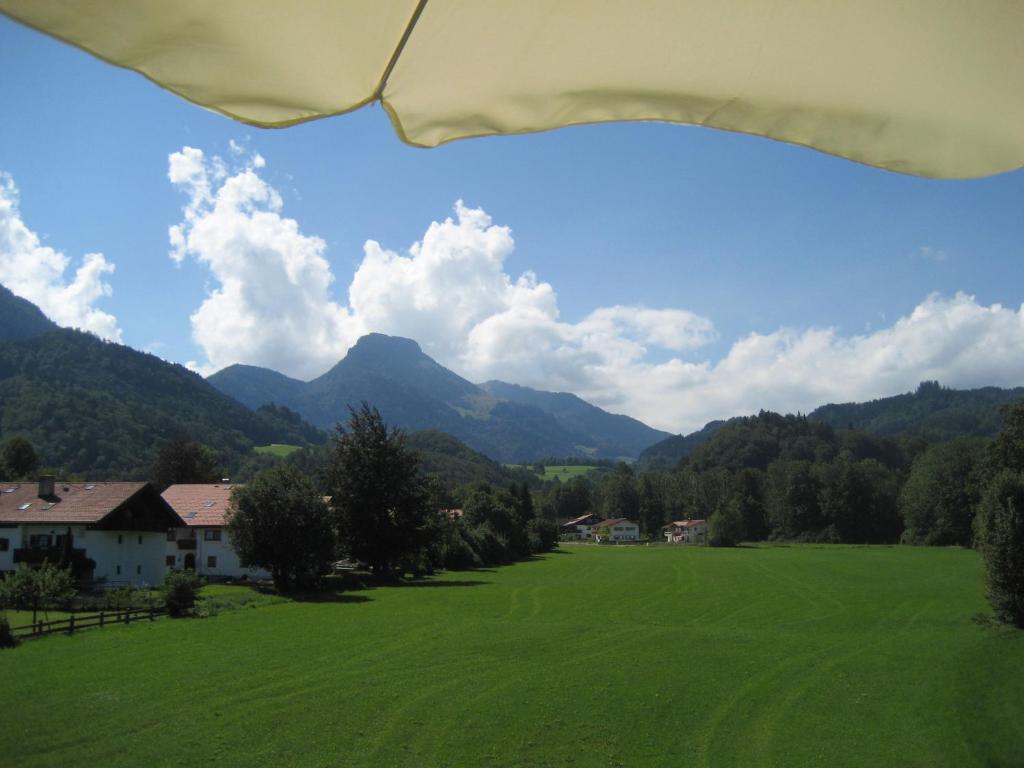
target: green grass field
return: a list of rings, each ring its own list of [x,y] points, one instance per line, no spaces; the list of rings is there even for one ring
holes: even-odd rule
[[[285,444],[271,444],[264,446],[256,446],[253,450],[259,454],[267,454],[282,458],[287,456],[296,451],[300,450],[300,446]]]
[[[558,466],[545,466],[544,473],[534,473],[543,480],[548,481],[558,480],[562,482],[566,482],[574,477],[586,475],[591,472],[597,471],[600,467],[585,465],[560,465]],[[509,464],[505,466],[513,468],[525,469],[532,472],[532,465],[514,464]]]
[[[451,573],[419,586],[386,587],[342,594],[332,601],[279,603],[198,620],[164,620],[30,642],[0,654],[0,764],[21,766],[217,764],[255,766],[487,766],[1021,766],[1024,752],[1024,633],[972,621],[986,609],[980,588],[981,568],[975,552],[952,549],[802,546],[734,549],[570,546],[562,553],[492,571]]]

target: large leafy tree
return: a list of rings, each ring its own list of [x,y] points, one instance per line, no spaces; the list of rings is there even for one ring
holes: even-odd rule
[[[22,436],[15,436],[8,439],[0,449],[0,479],[23,479],[29,477],[38,469],[39,463],[38,455],[30,442]]]
[[[640,496],[637,490],[634,472],[626,463],[619,463],[614,471],[605,475],[600,486],[601,504],[601,512],[605,518],[624,518],[637,521],[640,505]]]
[[[972,539],[972,524],[975,508],[980,499],[981,487],[978,474],[985,445],[978,439],[961,438],[932,446],[914,461],[911,472],[901,492],[899,506],[906,529],[906,540],[917,544],[970,546]]]
[[[1003,421],[1003,429],[990,445],[988,458],[991,465],[995,468],[1024,472],[1024,401],[1020,401],[1004,406],[1001,410]]]
[[[640,523],[644,534],[656,539],[661,536],[661,529],[665,522],[665,508],[661,494],[657,490],[651,477],[645,474],[641,477],[639,499],[639,513]]]
[[[978,543],[985,561],[988,598],[999,620],[1024,628],[1024,473],[1005,470],[994,477],[987,488],[979,508],[978,531]]]
[[[232,514],[229,521],[229,533],[232,545],[243,566],[263,568],[271,572],[275,586],[280,591],[311,587],[324,574],[333,558],[335,550],[334,534],[326,504],[310,480],[289,464],[281,464],[259,473],[250,484],[233,489],[231,499]]]
[[[166,444],[160,451],[150,471],[150,477],[157,490],[162,491],[172,485],[180,483],[211,483],[220,479],[221,473],[216,457],[210,449],[197,441],[178,439]]]
[[[375,573],[388,573],[397,564],[430,544],[432,516],[439,512],[430,508],[426,484],[420,473],[418,455],[407,446],[405,432],[388,428],[378,411],[364,402],[357,411],[351,408],[348,427],[339,425],[333,441],[327,476],[327,483],[335,512],[341,546],[350,556],[368,564]]]
[[[977,525],[977,540],[985,561],[988,598],[1000,620],[1024,628],[1024,401],[1003,408],[1004,426],[1002,432],[989,447],[989,471],[995,473],[987,485],[979,510]]]

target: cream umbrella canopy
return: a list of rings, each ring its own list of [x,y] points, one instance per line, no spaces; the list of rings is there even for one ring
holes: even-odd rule
[[[585,0],[53,0],[0,0],[0,12],[116,64],[136,71],[183,98],[249,124],[273,128],[342,113],[380,101],[404,142],[428,147],[464,137],[531,132],[584,123],[655,120],[697,125],[754,134],[803,145],[889,170],[935,177],[958,178],[988,175],[1024,167],[1024,2],[1015,0]]]

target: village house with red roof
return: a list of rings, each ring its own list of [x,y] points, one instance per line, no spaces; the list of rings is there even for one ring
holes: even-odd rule
[[[703,519],[697,520],[688,520],[674,521],[663,528],[668,543],[705,543],[707,535],[707,521]]]
[[[568,521],[561,526],[561,535],[567,539],[588,541],[593,539],[595,527],[600,523],[601,519],[598,515],[590,513]]]
[[[167,531],[185,524],[150,484],[141,482],[58,482],[51,476],[43,476],[37,482],[18,482],[0,483],[0,572],[13,571],[20,567],[36,567],[45,562],[69,567],[80,580],[107,587],[159,585],[167,570],[164,557]]]
[[[168,569],[191,570],[208,578],[264,580],[271,577],[270,573],[261,569],[243,567],[231,545],[227,527],[231,512],[230,500],[233,483],[224,482],[215,484],[175,484],[163,492],[163,498],[182,521],[181,526],[166,533],[165,565]]]
[[[613,518],[600,521],[594,527],[594,540],[599,543],[604,542],[610,543],[635,542],[639,540],[640,533],[638,524],[625,518]]]

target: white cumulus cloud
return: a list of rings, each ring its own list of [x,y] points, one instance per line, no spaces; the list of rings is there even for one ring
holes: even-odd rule
[[[922,379],[935,379],[954,387],[1024,384],[1024,309],[980,305],[970,294],[927,296],[911,313],[882,329],[847,337],[830,328],[782,328],[770,334],[751,334],[735,341],[720,360],[702,359],[702,347],[718,338],[713,321],[685,309],[632,306],[599,307],[574,323],[561,318],[555,288],[532,272],[511,276],[504,267],[515,246],[509,227],[495,224],[485,211],[456,202],[453,216],[430,224],[422,238],[401,254],[369,239],[343,304],[330,297],[332,274],[321,238],[303,233],[296,221],[283,216],[283,198],[259,176],[264,159],[253,154],[244,166],[230,171],[222,160],[188,147],[170,156],[169,180],[188,195],[182,222],[170,229],[171,256],[179,261],[189,255],[207,265],[218,284],[192,316],[193,335],[207,360],[189,365],[205,373],[238,362],[266,366],[300,378],[312,378],[333,365],[362,334],[374,331],[417,339],[427,354],[474,381],[496,378],[537,388],[573,392],[592,402],[674,432],[695,430],[710,420],[767,409],[804,412],[824,403],[881,397],[912,389]]]
[[[948,386],[967,388],[991,385],[1008,387],[1024,385],[1024,306],[1014,309],[995,304],[984,307],[972,296],[959,292],[950,298],[934,293],[889,327],[864,335],[843,337],[833,329],[780,329],[770,334],[752,334],[735,342],[722,360],[691,363],[678,359],[655,365],[640,364],[611,371],[588,394],[597,402],[621,402],[625,411],[658,426],[675,431],[692,431],[712,419],[752,413],[764,408],[784,412],[808,411],[827,402],[861,401],[912,390],[921,380],[938,380]]]
[[[329,288],[334,279],[324,253],[324,240],[303,233],[295,220],[282,215],[282,197],[256,173],[263,159],[256,154],[246,166],[231,173],[220,158],[207,158],[201,150],[187,147],[169,156],[169,181],[187,195],[182,222],[170,228],[171,257],[179,262],[190,255],[208,267],[219,285],[191,316],[193,338],[206,355],[206,362],[195,366],[205,373],[239,362],[274,368],[290,375],[307,378],[315,376],[337,361],[358,337],[358,328],[347,310],[330,299]]]
[[[39,236],[24,223],[19,210],[19,194],[13,178],[8,174],[0,172],[0,283],[17,295],[34,303],[51,319],[59,325],[84,329],[108,340],[121,341],[121,331],[114,316],[97,308],[95,302],[112,294],[112,288],[103,278],[114,271],[115,266],[100,253],[89,253],[84,256],[69,280],[67,273],[73,261],[60,251],[42,244]]]

